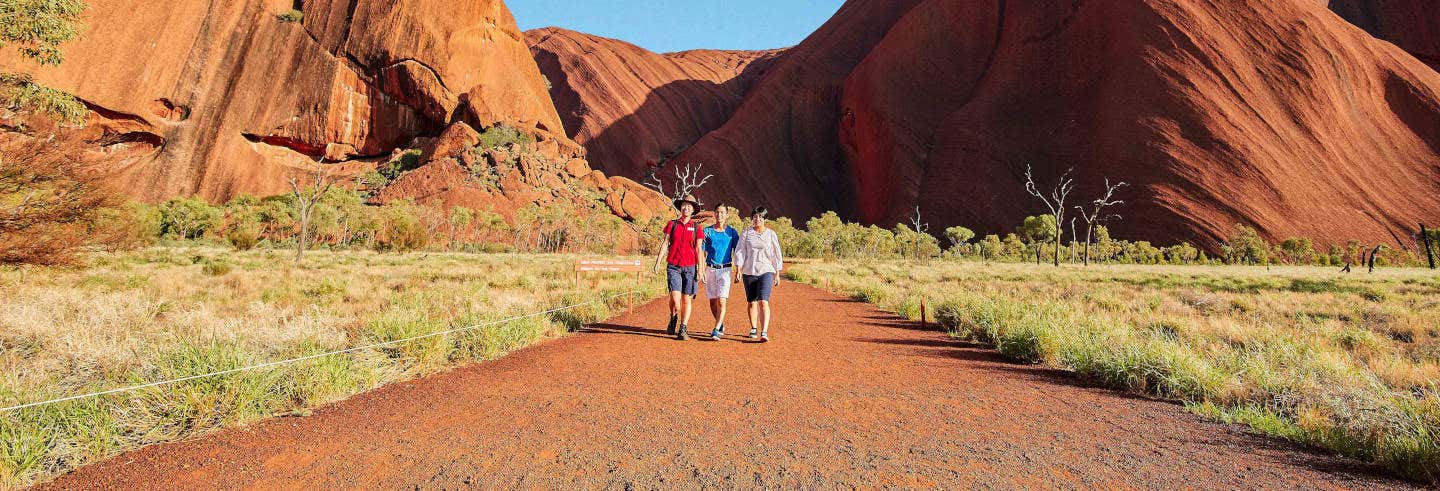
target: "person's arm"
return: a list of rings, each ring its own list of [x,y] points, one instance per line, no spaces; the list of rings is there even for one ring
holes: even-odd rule
[[[665,260],[669,247],[669,224],[667,223],[663,230],[664,234],[664,238],[660,244],[654,268],[654,272],[659,272],[662,264]]]
[[[778,241],[778,235],[771,231],[770,238],[770,249],[772,252],[772,256],[773,264],[776,270],[777,275],[777,279],[784,266],[782,250]]]
[[[732,259],[734,269],[737,276],[741,274],[744,266],[748,260],[746,253],[746,248],[738,247],[743,239],[743,233],[740,238],[736,240],[737,245],[735,253]]]
[[[740,272],[738,256],[739,234],[732,229],[727,228],[730,240],[729,246],[732,269],[732,281],[739,284],[740,278]]]
[[[695,250],[697,269],[697,278],[703,279],[707,268],[706,257],[704,251],[704,243],[706,239],[706,231],[702,228],[697,236],[697,239],[695,245]]]

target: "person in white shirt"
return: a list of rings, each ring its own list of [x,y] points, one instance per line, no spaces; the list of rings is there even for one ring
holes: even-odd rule
[[[754,208],[749,216],[751,225],[741,234],[736,248],[734,265],[740,272],[749,304],[750,335],[751,339],[758,338],[762,342],[769,342],[768,329],[771,323],[770,297],[778,275],[783,269],[783,257],[777,234],[767,227],[765,222],[768,211],[764,206]]]

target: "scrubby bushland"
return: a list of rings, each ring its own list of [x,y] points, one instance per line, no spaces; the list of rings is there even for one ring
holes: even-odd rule
[[[1058,269],[1048,266],[941,261],[921,269],[899,261],[798,262],[789,269],[793,278],[885,307],[916,320],[922,298],[936,319],[956,337],[988,343],[1013,360],[1051,365],[1104,385],[1180,401],[1197,414],[1247,425],[1264,433],[1330,449],[1380,465],[1422,482],[1440,483],[1440,385],[1440,278],[1422,269],[1376,271],[1376,275],[1338,276],[1333,269],[1308,267],[1244,268],[1157,267],[1128,265]]]
[[[293,251],[260,249],[241,253],[215,247],[159,248],[95,255],[90,268],[0,269],[0,374],[0,407],[246,366],[412,337],[592,301],[581,308],[287,365],[0,414],[0,489],[19,487],[138,446],[176,440],[277,415],[296,413],[391,382],[413,378],[476,360],[486,360],[607,317],[627,300],[610,296],[636,288],[658,292],[659,284],[636,285],[629,274],[598,275],[577,287],[571,269],[576,256],[534,255],[475,256],[445,253],[384,254],[367,251],[310,251],[305,268],[276,268],[289,259]]]
[[[69,264],[77,261],[77,253],[88,247],[102,245],[123,246],[134,242],[125,226],[134,220],[128,214],[118,212],[117,207],[123,203],[117,194],[101,185],[86,172],[84,159],[79,153],[57,152],[40,142],[28,142],[6,149],[0,160],[0,263]]]

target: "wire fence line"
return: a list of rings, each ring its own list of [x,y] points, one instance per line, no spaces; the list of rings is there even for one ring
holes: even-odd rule
[[[381,342],[253,365],[143,384],[117,388],[0,408],[0,414],[13,412],[29,408],[138,390],[194,380],[296,363],[313,359],[371,349],[464,331],[487,327],[555,313],[611,300],[619,297],[640,293],[638,289],[615,294],[586,302],[578,303],[523,315],[423,334],[406,338]]]

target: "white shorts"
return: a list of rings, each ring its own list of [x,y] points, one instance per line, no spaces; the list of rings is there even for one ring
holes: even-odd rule
[[[731,268],[707,268],[704,282],[707,299],[728,298],[733,281]]]

